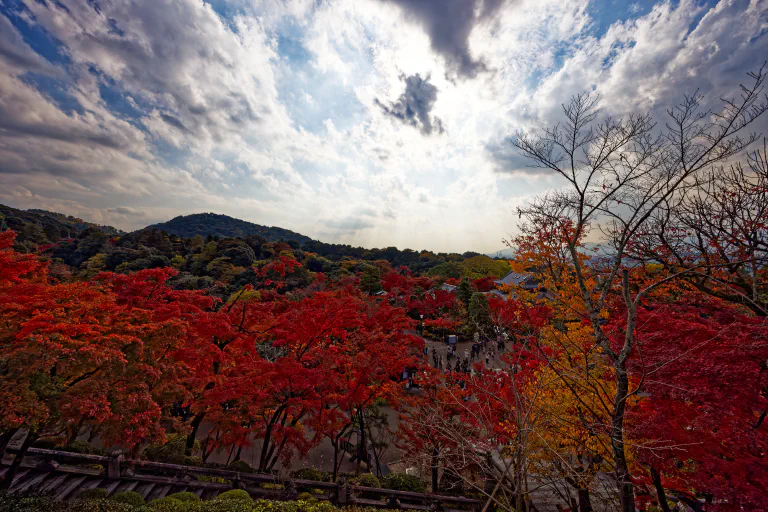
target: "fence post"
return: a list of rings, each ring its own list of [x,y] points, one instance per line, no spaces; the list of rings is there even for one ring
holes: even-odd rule
[[[387,508],[392,509],[398,509],[402,506],[400,500],[395,497],[395,495],[390,495],[387,500]]]
[[[348,502],[348,489],[345,478],[341,477],[337,486],[337,494],[336,499],[337,505],[342,506],[346,505]]]
[[[110,453],[110,459],[107,466],[107,474],[108,478],[114,480],[119,479],[121,475],[121,471],[120,464],[124,457],[123,456],[122,450],[117,449]]]

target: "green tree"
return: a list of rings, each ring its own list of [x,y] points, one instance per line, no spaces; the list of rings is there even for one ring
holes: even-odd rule
[[[107,269],[107,255],[104,253],[98,253],[85,261],[81,266],[82,271],[80,272],[81,277],[90,278]]]
[[[462,272],[462,276],[474,280],[490,276],[500,278],[509,272],[511,268],[509,264],[506,260],[496,260],[484,255],[477,255],[464,260],[461,264]]]
[[[469,279],[464,278],[459,285],[456,291],[456,295],[459,300],[464,306],[467,311],[469,308],[470,301],[474,292],[468,280]]]
[[[182,269],[185,263],[185,258],[179,254],[176,254],[170,261],[172,266],[178,270]]]
[[[486,333],[491,325],[490,310],[486,295],[478,292],[472,294],[468,308],[468,315],[470,323],[476,332]]]
[[[379,269],[373,266],[366,266],[360,278],[360,286],[362,290],[370,294],[374,294],[382,290],[382,285],[381,283]]]

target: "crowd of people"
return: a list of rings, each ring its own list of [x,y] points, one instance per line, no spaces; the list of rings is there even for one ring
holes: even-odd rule
[[[424,360],[429,360],[431,354],[432,367],[447,373],[471,373],[473,364],[479,361],[489,368],[493,365],[498,363],[500,358],[506,347],[506,342],[502,336],[498,336],[495,343],[487,338],[476,337],[470,346],[464,348],[461,354],[457,345],[445,342],[445,356],[440,353],[442,344],[438,342],[433,343],[431,347],[428,343],[424,349]]]

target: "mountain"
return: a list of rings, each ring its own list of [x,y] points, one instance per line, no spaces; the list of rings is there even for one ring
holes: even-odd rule
[[[501,249],[493,253],[487,253],[486,255],[492,258],[514,259],[515,255],[514,250],[508,247],[507,248]]]
[[[156,229],[165,231],[170,234],[185,237],[192,237],[196,235],[206,236],[210,235],[225,238],[244,237],[248,235],[259,235],[270,241],[295,241],[302,245],[313,240],[307,236],[279,227],[269,227],[234,218],[223,214],[207,213],[201,213],[176,217],[166,222],[147,226],[144,230]]]
[[[11,229],[19,233],[19,239],[41,244],[54,243],[62,238],[74,238],[87,229],[91,228],[112,236],[122,234],[120,230],[111,226],[104,226],[82,220],[76,217],[39,209],[21,210],[0,204],[0,230]]]

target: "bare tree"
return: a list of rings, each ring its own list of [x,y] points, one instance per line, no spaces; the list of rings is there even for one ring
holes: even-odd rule
[[[684,276],[696,289],[724,300],[742,304],[761,316],[768,316],[768,298],[765,287],[765,279],[760,278],[768,262],[768,147],[764,138],[762,148],[748,153],[745,162],[738,161],[728,166],[717,166],[694,178],[693,186],[684,188],[675,197],[661,205],[653,215],[647,227],[648,231],[638,236],[636,242],[628,251],[628,257],[644,263],[655,263],[663,266],[666,272],[685,269],[690,271]]]
[[[706,263],[660,275],[656,280],[639,289],[630,286],[628,252],[638,238],[648,232],[659,211],[697,183],[710,168],[740,154],[760,138],[754,133],[745,133],[753,122],[768,109],[768,99],[761,96],[765,74],[763,68],[750,75],[751,85],[742,87],[738,99],[723,99],[723,108],[715,112],[701,111],[702,96],[698,93],[685,97],[681,104],[667,111],[668,119],[664,127],[656,126],[649,115],[631,115],[627,118],[598,120],[597,98],[586,94],[576,95],[563,109],[566,122],[545,130],[543,134],[517,133],[513,143],[536,167],[549,170],[564,180],[565,185],[541,197],[518,212],[526,221],[522,228],[523,235],[552,229],[562,238],[570,272],[576,281],[581,303],[578,314],[590,323],[595,347],[611,361],[617,384],[611,410],[610,440],[614,463],[614,476],[623,512],[635,512],[635,498],[625,450],[624,423],[627,399],[638,390],[630,390],[627,363],[635,352],[638,303],[655,287],[706,267]],[[601,315],[614,299],[621,301],[626,310],[626,327],[621,345],[613,347],[601,321]],[[584,242],[597,242],[602,248],[598,258],[586,258],[583,246]],[[546,262],[538,262],[543,272],[548,268]]]

